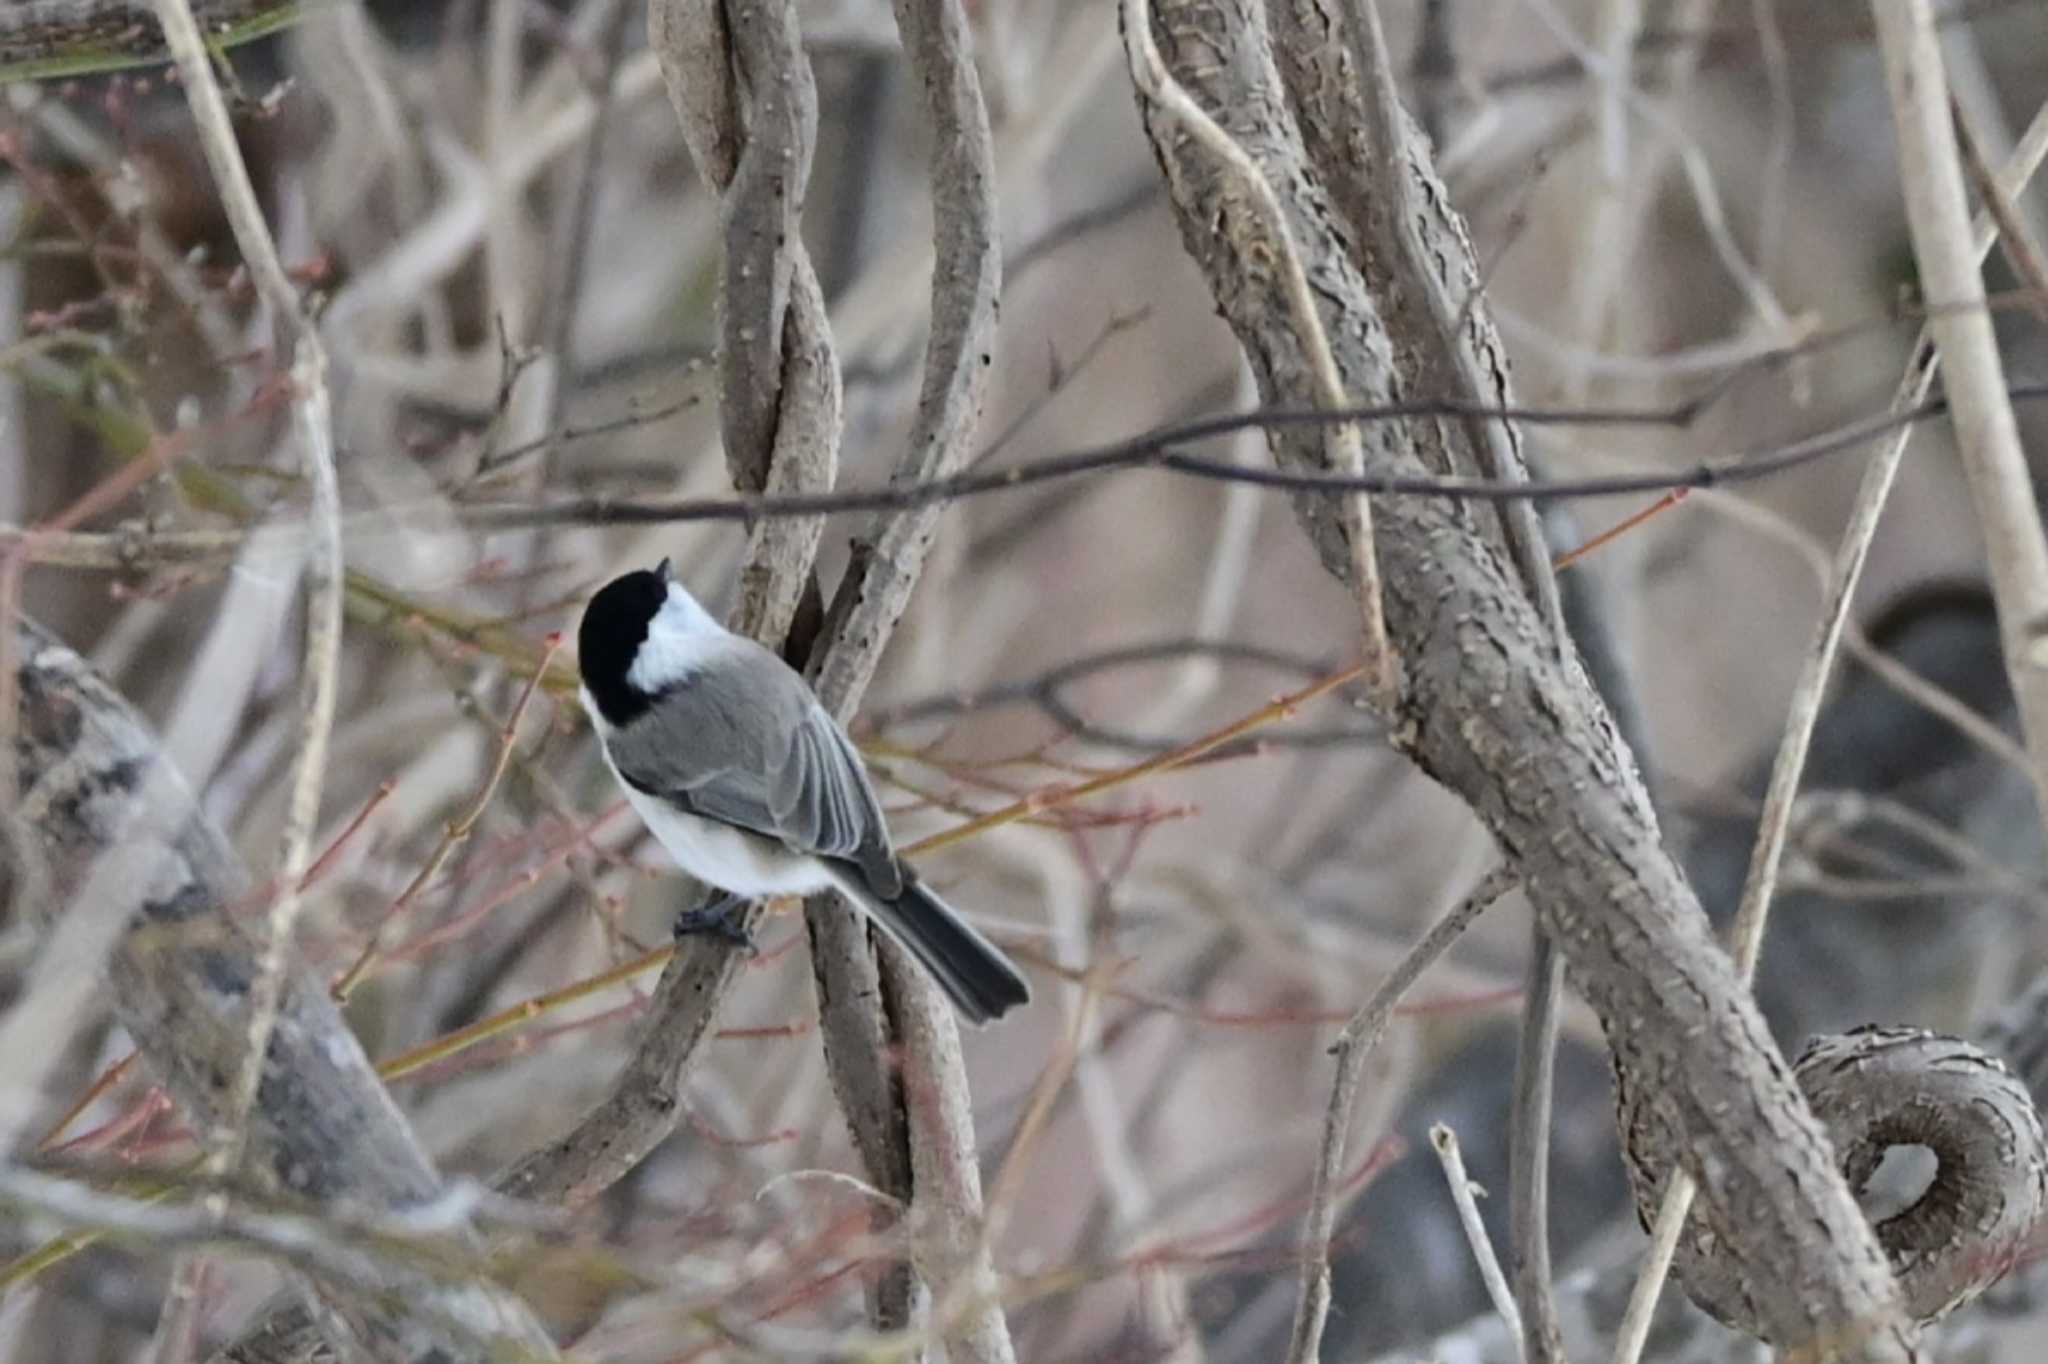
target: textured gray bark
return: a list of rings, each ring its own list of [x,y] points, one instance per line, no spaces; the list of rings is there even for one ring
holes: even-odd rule
[[[816,278],[796,228],[816,125],[815,93],[793,6],[729,9],[705,0],[665,0],[650,7],[650,34],[694,158],[724,199],[726,256],[721,283],[721,417],[734,484],[742,491],[797,491],[830,485],[839,435],[840,383]],[[963,1065],[948,1021],[922,1055],[923,1080],[956,1099],[933,1129],[920,1134],[897,1077],[896,1013],[946,1007],[922,978],[877,962],[866,925],[829,895],[806,907],[829,1074],[871,1182],[902,1203],[916,1199],[926,1239],[952,1228],[944,1255],[922,1245],[919,1261],[938,1276],[975,1277],[980,1210],[978,1189],[913,1187],[913,1141],[973,1149]],[[990,137],[957,3],[939,9],[906,5],[899,14],[907,53],[930,94],[937,248],[926,384],[900,477],[918,481],[956,471],[969,455],[993,340],[999,279]],[[637,1049],[610,1097],[565,1137],[533,1153],[504,1175],[502,1186],[525,1197],[581,1202],[618,1180],[675,1128],[681,1087],[737,970],[740,955],[725,943],[701,937],[668,965]],[[921,572],[941,508],[930,506],[880,515],[856,544],[846,576],[811,650],[809,676],[825,708],[844,722],[856,711]],[[755,526],[731,627],[773,644],[787,633],[808,575],[821,523],[777,518]],[[1009,1357],[1001,1310],[983,1293],[948,1328],[949,1346],[977,1358]],[[884,1273],[871,1304],[878,1327],[908,1326],[917,1292],[905,1268]]]
[[[1975,744],[1852,660],[1813,737],[1804,816],[1796,827],[1798,869],[1783,887],[1754,990],[1775,1035],[1792,1048],[1811,1035],[1882,1017],[1954,1029],[1991,955],[2007,952],[2019,917],[2034,913],[2027,888],[2042,862],[2031,787],[2022,771]],[[1517,1354],[1488,1314],[1476,1275],[1462,1260],[1417,1262],[1409,1242],[1455,1236],[1434,1161],[1414,1150],[1373,1183],[1339,1224],[1332,1267],[1336,1299],[1351,1309],[1332,1319],[1324,1359],[1359,1359],[1395,1349],[1506,1364]],[[1903,597],[1864,626],[1877,649],[1999,724],[2015,723],[1989,593],[1944,583]],[[1556,1148],[1552,1166],[1554,1243],[1565,1262],[1581,1261],[1629,1202],[1609,1110],[1611,1078],[1591,1047],[1568,1041],[1559,1057]],[[1399,1129],[1417,1143],[1427,1120],[1448,1121],[1462,1133],[1473,1177],[1497,1192],[1512,1178],[1501,1118],[1510,1105],[1511,1028],[1485,1026],[1419,1085]],[[1690,814],[1684,864],[1711,917],[1725,923],[1735,906],[1756,832],[1755,817],[1738,811]],[[1559,1287],[1569,1359],[1604,1357],[1633,1272],[1638,1239],[1625,1236],[1596,1276],[1568,1274]],[[1750,1359],[1755,1349],[1699,1312],[1675,1289],[1666,1293],[1647,1357],[1653,1364]],[[2048,988],[1979,1043],[2037,1084],[2048,1071]],[[1874,865],[1891,869],[1907,884],[1931,877],[1925,893],[1871,900],[1859,893]],[[2005,896],[1949,889],[1959,871],[1983,882],[1992,867],[2011,870],[2011,890]],[[1772,763],[1765,750],[1735,785],[1739,806],[1759,800]],[[1962,861],[1903,822],[1931,823],[1983,860]],[[2001,1312],[2038,1295],[2037,1273],[2022,1292],[2009,1280],[1986,1299]],[[1265,1293],[1260,1311],[1277,1318],[1281,1285],[1246,1278],[1243,1289]],[[1953,1317],[1935,1347],[1935,1358],[1961,1360]],[[1502,1199],[1486,1205],[1494,1236],[1508,1234]],[[1585,582],[1576,571],[1565,579],[1567,608]],[[1409,1229],[1401,1239],[1379,1233],[1389,1225]]]
[[[1786,1065],[1663,841],[1634,764],[1575,660],[1563,657],[1501,548],[1490,513],[1443,501],[1380,499],[1375,508],[1387,623],[1404,668],[1392,737],[1422,768],[1465,799],[1496,837],[1565,959],[1574,984],[1601,1015],[1615,1059],[1628,1157],[1652,1190],[1678,1161],[1700,1181],[1702,1217],[1722,1234],[1736,1262],[1757,1332],[1813,1358],[1900,1361],[1916,1353],[1895,1281]],[[1290,237],[1300,250],[1350,397],[1370,404],[1412,396],[1375,291],[1354,262],[1392,250],[1345,221],[1300,134],[1262,5],[1244,0],[1209,5],[1163,4],[1153,32],[1174,75],[1252,157],[1282,204]],[[1243,188],[1150,103],[1140,102],[1186,244],[1252,362],[1266,402],[1293,405],[1314,400],[1301,341],[1287,326],[1272,261],[1283,250]],[[1366,431],[1369,461],[1388,471],[1449,473],[1405,432],[1382,425]],[[1348,579],[1351,553],[1332,502],[1302,498],[1299,512],[1327,568]],[[1275,457],[1291,467],[1321,467],[1324,445],[1313,433],[1275,436]],[[1307,42],[1339,32],[1336,16],[1323,10],[1320,36],[1292,26],[1276,36]],[[1438,233],[1432,247],[1448,257],[1467,254],[1459,238]]]
[[[660,59],[685,138],[705,179],[726,198],[726,259],[721,281],[721,418],[733,480],[741,489],[809,490],[829,485],[837,460],[841,389],[814,271],[791,225],[802,198],[816,113],[815,96],[793,13],[781,8],[746,10],[730,29],[723,6],[701,0],[670,0],[649,8],[650,43]],[[730,943],[707,935],[694,940],[664,970],[640,1041],[609,1097],[562,1137],[535,1150],[500,1177],[500,1188],[521,1197],[576,1205],[618,1181],[673,1131],[681,1115],[681,1088],[744,959]],[[815,521],[762,522],[750,543],[730,628],[774,646],[793,621],[821,529]],[[752,85],[742,85],[737,67],[754,73]]]
[[[1914,1030],[1870,1030],[1833,1040],[1802,1062],[1802,1072],[1820,1067],[1846,1043],[1870,1042],[1876,1065],[1897,1047],[1938,1056],[1932,1068],[1917,1056],[1904,1071],[1871,1087],[1867,1097],[1911,1122],[1912,1133],[1887,1132],[1884,1140],[1945,1144],[1951,1132],[1960,1145],[1942,1151],[1935,1184],[1922,1199],[1882,1225],[1885,1240],[1908,1261],[1907,1281],[1922,1280],[1937,1311],[1983,1284],[1956,1281],[2011,1275],[1990,1289],[1976,1311],[1986,1315],[2033,1315],[2038,1309],[2048,1271],[2031,1255],[2014,1268],[2015,1244],[1996,1245],[1996,1224],[2016,1196],[2040,1199],[2038,1106],[2022,1113],[2048,1076],[2048,978],[2044,978],[1978,1032],[1978,1049]],[[1559,1292],[1566,1343],[1574,1358],[1593,1358],[1607,1349],[1635,1278],[1633,1246],[1620,1256],[1605,1256],[1597,1268],[1571,1276]],[[1669,1289],[1660,1302],[1646,1358],[1654,1364],[1749,1364],[1758,1357],[1755,1343],[1726,1329]],[[1485,1364],[1519,1364],[1519,1346],[1490,1314],[1430,1343],[1431,1352]],[[1853,1116],[1859,1084],[1840,1093],[1851,1127],[1840,1134],[1846,1157],[1868,1174],[1872,1153],[1866,1140],[1877,1127]],[[1965,1317],[1938,1336],[1929,1353],[1938,1362],[1978,1359],[1978,1336]],[[2006,1163],[2006,1154],[1978,1144],[2032,1126],[2035,1157],[2018,1167]],[[1994,1121],[1957,1130],[1950,1119],[1966,1112],[1975,1120],[1988,1104]],[[1987,1213],[1994,1223],[1990,1234],[1960,1224]],[[2000,1174],[1980,1184],[1980,1152]],[[1951,1096],[1937,1091],[1950,1082],[1958,1086]]]
[[[912,1199],[914,1258],[920,1273],[954,1300],[937,1325],[948,1356],[962,1364],[1004,1364],[1015,1356],[989,1262],[966,1074],[951,1006],[900,951],[875,952],[869,927],[839,905],[810,902],[806,910],[831,1080],[873,1180],[890,1193]],[[897,0],[894,11],[908,65],[922,91],[931,134],[930,173],[935,239],[929,332],[917,411],[896,479],[916,483],[960,472],[972,454],[996,342],[1001,277],[993,141],[960,0]],[[855,713],[921,575],[943,507],[935,505],[879,516],[854,543],[850,563],[830,611],[811,676],[821,701],[844,721]],[[901,1325],[910,1304],[888,1301],[905,1292],[886,1278],[879,1288],[878,1325]],[[898,1066],[928,1091],[922,1103],[907,1102]]]
[[[114,1013],[196,1131],[209,1134],[226,1116],[248,1042],[250,995],[258,973],[258,950],[228,912],[254,890],[219,830],[202,816],[180,777],[166,769],[149,728],[76,654],[25,620],[15,628],[20,725],[15,741],[24,794],[19,811],[42,864],[27,884],[13,858],[0,855],[9,894],[33,883],[35,915],[94,912],[72,902],[99,860],[118,847],[136,871],[115,889],[133,900],[117,907],[127,922],[107,962]],[[441,1180],[320,982],[296,971],[287,976],[243,1146],[242,1174],[318,1204],[344,1203],[365,1209],[407,1207],[436,1197]],[[451,1359],[479,1358],[491,1348],[515,1346],[538,1358],[553,1357],[551,1341],[516,1299],[489,1286],[441,1284],[422,1274],[389,1283],[380,1295],[324,1304],[354,1342],[405,1359],[438,1347]],[[293,1314],[302,1339],[305,1318]]]

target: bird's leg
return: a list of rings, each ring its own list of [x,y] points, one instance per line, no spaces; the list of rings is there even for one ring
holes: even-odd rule
[[[673,931],[676,938],[708,934],[721,938],[735,945],[748,956],[756,956],[758,949],[743,922],[744,898],[730,893],[720,892],[700,907],[681,911],[676,918]]]

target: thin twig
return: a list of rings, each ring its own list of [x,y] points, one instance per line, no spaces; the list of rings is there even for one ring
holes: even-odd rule
[[[1443,1168],[1461,1224],[1489,1295],[1511,1337],[1519,1343],[1525,1340],[1519,1309],[1493,1249],[1476,1202],[1476,1186],[1467,1176],[1457,1138],[1449,1125],[1432,1124],[1429,1135]]]
[[[1680,348],[1653,358],[1620,357],[1581,348],[1586,359],[1608,372],[1671,375],[1712,374],[1713,382],[1702,395],[1660,408],[1600,408],[1579,404],[1541,409],[1443,396],[1418,398],[1380,407],[1349,407],[1336,414],[1315,408],[1321,420],[1395,421],[1421,417],[1480,418],[1534,425],[1647,425],[1691,428],[1745,377],[1772,372],[1944,310],[2033,311],[2038,300],[2035,290],[2004,290],[1964,305],[1897,304],[1881,314],[1806,333],[1794,342],[1764,345],[1743,341]],[[556,439],[564,443],[599,437],[652,424],[697,406],[702,397],[694,393],[661,406],[561,431]],[[492,471],[545,450],[550,441],[544,438],[497,452],[486,462]],[[1526,333],[1541,335],[1547,347],[1574,352],[1569,343],[1540,332],[1525,318],[1515,324]],[[589,385],[612,373],[615,366],[585,371],[577,379]],[[977,454],[969,467],[978,467],[1003,442],[1001,437]],[[1474,312],[1480,292],[1468,292],[1460,313]],[[650,364],[670,354],[661,352],[634,363]],[[846,382],[853,384],[859,371],[850,366]],[[867,372],[860,380],[878,382],[883,377]],[[697,350],[685,352],[702,368]]]
[[[541,664],[522,690],[510,716],[501,729],[493,762],[471,803],[456,820],[447,825],[428,859],[392,904],[369,937],[357,959],[332,983],[331,992],[338,1001],[346,1000],[377,960],[382,928],[402,915],[439,873],[456,848],[469,838],[493,797],[511,761],[516,745],[518,730],[550,660],[563,642],[561,635],[550,635]]]
[[[1353,1112],[1365,1065],[1400,1000],[1430,965],[1440,958],[1477,917],[1515,884],[1515,874],[1503,865],[1488,873],[1466,897],[1443,916],[1394,968],[1344,1028],[1332,1050],[1336,1071],[1312,1187],[1310,1210],[1303,1233],[1302,1273],[1287,1360],[1289,1364],[1315,1364],[1331,1300],[1329,1244],[1336,1216],[1336,1186],[1341,1181]]]
[[[1985,314],[1967,311],[1936,316],[1930,323],[1939,351],[1960,455],[1983,533],[2009,673],[2035,764],[2035,789],[2048,796],[2048,642],[2041,630],[2048,617],[2048,546],[2005,381],[1995,332]],[[1872,10],[1885,62],[1898,138],[1900,174],[1916,256],[1928,296],[1942,302],[1976,300],[1983,292],[1947,99],[1947,84],[1930,0],[1873,0]]]
[[[960,691],[949,692],[868,708],[865,721],[877,731],[930,719],[957,717],[990,708],[1033,705],[1071,738],[1100,747],[1155,752],[1180,746],[1182,740],[1126,731],[1089,721],[1066,699],[1066,690],[1100,674],[1164,663],[1198,659],[1206,673],[1218,674],[1225,663],[1240,663],[1311,678],[1331,672],[1331,661],[1207,635],[1124,645],[1070,659],[1031,677]],[[1258,739],[1261,747],[1317,747],[1381,737],[1381,727],[1362,724],[1291,731]]]
[[[1139,763],[1057,791],[1062,803],[1083,799],[1143,777],[1181,767],[1273,721],[1291,716],[1299,706],[1367,676],[1368,668],[1362,663],[1324,678],[1307,687],[1281,697],[1242,718],[1189,743]],[[961,842],[986,830],[1048,809],[1048,794],[1038,793],[905,846],[905,855],[921,854]]]
[[[2015,275],[2035,297],[2033,311],[2037,320],[2048,321],[2048,263],[2044,263],[2041,249],[2014,202],[1983,157],[1980,139],[1973,128],[1971,117],[1961,101],[1951,94],[1950,105],[1959,152],[1985,211],[1994,223],[2000,251]]]
[[[135,0],[17,0],[0,8],[0,83],[104,72],[161,61],[170,46],[168,28],[161,36],[138,17]],[[272,34],[298,21],[317,0],[194,0],[193,9],[201,14],[219,46],[226,47]]]
[[[1510,1120],[1510,1262],[1516,1299],[1522,1307],[1522,1358],[1530,1364],[1563,1364],[1562,1332],[1553,1283],[1549,1239],[1549,1194],[1550,1136],[1563,961],[1551,937],[1538,924],[1533,931]]]
[[[1674,1172],[1653,1226],[1642,1269],[1635,1280],[1624,1315],[1616,1334],[1614,1364],[1637,1364],[1644,1349],[1664,1285],[1696,1193],[1696,1186],[1691,1176],[1682,1170]]]
[[[1149,0],[1122,0],[1122,20],[1132,76],[1141,93],[1165,111],[1244,186],[1264,219],[1279,266],[1297,343],[1304,349],[1323,410],[1335,412],[1347,406],[1346,388],[1282,206],[1258,165],[1177,82],[1167,68],[1154,40]],[[1387,632],[1369,502],[1361,490],[1342,504],[1360,609],[1371,699],[1382,714],[1391,712],[1399,687],[1399,666]],[[1326,430],[1327,464],[1361,479],[1365,474],[1364,446],[1355,423],[1338,420]]]
[[[1759,269],[1768,277],[1778,273],[1786,193],[1795,148],[1796,110],[1793,68],[1777,10],[1777,0],[1751,0],[1751,13],[1771,103],[1770,131],[1757,194],[1756,256]]]
[[[595,497],[544,502],[472,503],[455,509],[461,520],[479,530],[548,524],[627,525],[712,521],[749,523],[768,519],[904,509],[1019,489],[1054,480],[1136,469],[1154,469],[1206,481],[1249,484],[1273,491],[1334,495],[1358,492],[1455,500],[1586,498],[1725,486],[1766,478],[1854,448],[1888,433],[1947,413],[1949,400],[1938,396],[1914,407],[1856,417],[1807,437],[1699,462],[1683,470],[1524,481],[1414,474],[1354,474],[1249,466],[1184,453],[1176,446],[1256,426],[1271,430],[1337,423],[1462,415],[1476,410],[1467,404],[1444,401],[1381,404],[1343,409],[1275,409],[1203,419],[1015,467],[875,487],[820,493],[743,495],[728,498],[642,499]],[[1651,413],[1595,409],[1475,409],[1486,417],[1554,425],[1671,425],[1690,421],[1697,405],[1685,404]],[[2013,384],[2006,396],[2029,403],[2048,400],[2048,383]]]
[[[1731,933],[1734,955],[1745,980],[1754,974],[1810,744],[1836,655],[1847,627],[1849,607],[1911,432],[1902,426],[1868,466],[1828,575],[1821,617],[1788,710],[1786,729],[1774,760],[1749,867]],[[1651,1244],[1617,1336],[1615,1364],[1636,1364],[1647,1338],[1651,1320],[1697,1188],[1685,1171],[1676,1171],[1654,1222]],[[1936,371],[1930,323],[1920,336],[1894,399],[1894,411],[1922,406]],[[2026,184],[2048,150],[2048,106],[2043,106],[2000,177],[2015,192]],[[1977,261],[1987,254],[1996,232],[1988,217],[1976,225],[1973,247]]]
[[[1718,26],[1666,24],[1642,34],[1631,56],[1638,64],[1647,64],[1678,49],[1690,49],[1704,67],[1738,65],[1751,61],[1756,35],[1752,25],[1733,23]],[[1523,90],[1581,84],[1599,78],[1576,51],[1563,56],[1498,69],[1479,84],[1484,93],[1497,96]],[[1868,49],[1870,28],[1850,15],[1845,5],[1800,12],[1803,53],[1809,60],[1823,60],[1831,48],[1851,47]],[[1938,23],[1944,28],[1968,26],[2009,11],[2034,7],[2036,0],[1957,0],[1945,7]]]
[[[216,1152],[219,1169],[232,1169],[240,1158],[248,1115],[256,1100],[271,1031],[277,1019],[300,901],[297,886],[310,857],[335,707],[341,633],[342,569],[339,492],[334,461],[325,354],[317,333],[302,312],[296,290],[284,270],[250,182],[206,46],[187,0],[154,0],[167,45],[177,65],[199,139],[243,259],[271,313],[275,336],[291,343],[294,424],[312,497],[306,568],[306,626],[300,702],[302,715],[287,799],[276,884],[259,975],[252,990],[249,1047]]]
[[[1705,410],[1697,399],[1658,409],[1482,407],[1447,399],[1364,405],[1341,410],[1269,408],[1177,424],[1025,465],[862,489],[665,500],[594,497],[551,502],[474,502],[457,506],[457,516],[476,529],[503,529],[546,524],[623,525],[758,521],[904,509],[1015,490],[1063,479],[1134,470],[1152,470],[1213,482],[1246,484],[1274,492],[1342,494],[1355,491],[1452,500],[1567,500],[1734,486],[1787,472],[1948,413],[1948,399],[1938,396],[1847,421],[1806,437],[1699,462],[1685,469],[1570,478],[1492,480],[1428,475],[1343,475],[1256,467],[1184,454],[1176,447],[1253,428],[1273,430],[1346,421],[1371,422],[1472,415],[1550,426],[1687,427]],[[280,520],[252,531],[123,529],[111,532],[80,532],[0,524],[0,552],[20,551],[26,562],[109,571],[225,565],[249,535],[296,541],[304,538],[304,526]],[[358,574],[345,580],[352,594],[367,604],[425,609]],[[343,527],[354,534],[386,531],[413,507],[401,506],[344,518]],[[2048,402],[2048,383],[2024,383],[2007,389],[2013,402]]]
[[[189,1250],[178,1256],[152,1338],[141,1357],[144,1364],[184,1364],[193,1354],[202,1322],[211,1272],[211,1257],[203,1250]]]
[[[1735,242],[1709,162],[1697,141],[1659,101],[1654,101],[1635,89],[1629,72],[1619,63],[1583,42],[1552,0],[1530,0],[1530,11],[1562,42],[1617,101],[1614,107],[1618,114],[1622,105],[1662,136],[1658,148],[1676,155],[1695,204],[1699,221],[1717,260],[1767,329],[1782,336],[1793,330],[1792,323],[1767,282]],[[1608,289],[1622,277],[1611,268],[1613,262],[1630,258],[1630,242],[1615,239],[1623,225],[1617,222],[1601,239]],[[1675,82],[1693,70],[1689,50],[1680,48],[1671,53],[1666,74]],[[1611,0],[1605,8],[1612,19],[1625,24],[1640,12],[1638,0]],[[1650,194],[1637,195],[1638,206],[1654,202]],[[1646,175],[1642,184],[1654,183]],[[1595,320],[1582,315],[1582,323]]]
[[[1842,642],[1847,653],[1901,697],[1940,718],[1981,749],[2024,774],[2030,769],[2025,748],[1996,724],[1956,696],[1875,646],[1853,620],[1845,624]],[[1756,501],[1708,494],[1701,503],[1706,510],[1726,516],[1744,527],[1759,530],[1792,548],[1807,565],[1824,600],[1832,580],[1831,550],[1805,529]],[[1901,382],[1908,382],[1931,358],[1932,351],[1924,345]]]
[[[586,147],[576,168],[567,198],[561,203],[546,300],[548,327],[547,350],[555,369],[540,440],[545,442],[535,485],[543,489],[552,485],[561,447],[557,434],[562,426],[575,371],[574,330],[583,295],[607,131],[616,100],[616,75],[622,57],[628,17],[640,8],[624,0],[607,0],[613,11],[602,23],[598,62],[588,94],[593,106]]]

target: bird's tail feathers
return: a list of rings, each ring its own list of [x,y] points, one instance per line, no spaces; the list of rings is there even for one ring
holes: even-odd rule
[[[986,1024],[1030,999],[1028,982],[1007,956],[905,869],[902,892],[891,900],[878,895],[856,871],[840,877],[842,889],[932,976],[963,1016],[976,1025]]]

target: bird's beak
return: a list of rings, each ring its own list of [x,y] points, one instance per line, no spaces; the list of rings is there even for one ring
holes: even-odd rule
[[[665,583],[674,582],[674,576],[672,565],[672,560],[668,557],[664,557],[660,562],[655,571],[657,576]]]

